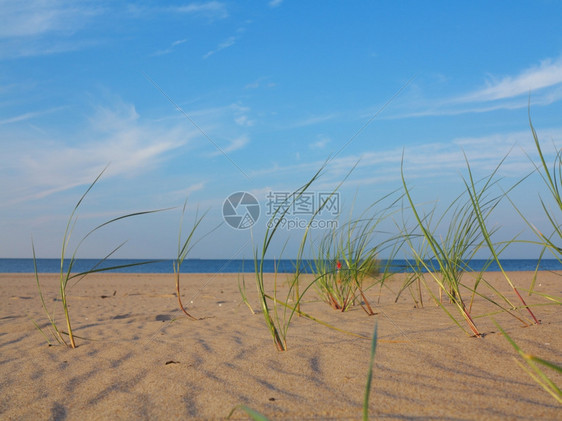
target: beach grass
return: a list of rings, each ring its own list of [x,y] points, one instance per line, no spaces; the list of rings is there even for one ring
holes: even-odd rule
[[[465,154],[467,177],[463,177],[464,191],[446,207],[442,215],[437,215],[435,206],[429,213],[423,214],[418,210],[404,176],[403,159],[401,172],[403,186],[408,206],[415,218],[416,225],[414,229],[405,227],[401,229],[413,256],[413,262],[409,260],[409,267],[413,274],[408,277],[400,293],[414,282],[423,282],[427,290],[437,305],[441,307],[456,325],[467,332],[443,303],[441,294],[445,294],[468,325],[473,335],[480,337],[481,333],[474,322],[475,317],[472,311],[475,296],[482,297],[503,311],[518,319],[525,325],[530,325],[517,312],[522,308],[527,309],[535,323],[539,323],[532,310],[526,303],[502,266],[499,256],[514,242],[516,238],[498,243],[491,239],[500,227],[489,227],[488,219],[492,213],[509,193],[527,177],[521,179],[515,183],[506,191],[500,189],[500,193],[494,194],[492,189],[496,188],[499,180],[497,174],[507,156],[503,158],[490,174],[476,182],[468,160]],[[496,262],[506,280],[521,302],[523,307],[515,306],[505,294],[485,280],[484,273],[492,262]],[[470,266],[470,261],[480,252],[489,251],[491,255],[484,267],[476,273]],[[466,285],[462,280],[465,273],[473,273],[475,277],[474,285]],[[424,273],[439,287],[439,300],[428,284]],[[479,290],[483,284],[493,296],[482,294]],[[463,296],[463,290],[471,294],[469,303]],[[445,223],[444,235],[440,228]],[[421,291],[418,298],[421,302]]]
[[[182,230],[188,200],[186,197],[182,210],[179,227],[178,243],[177,256],[173,264],[175,280],[175,285],[178,302],[178,304],[183,313],[191,320],[197,320],[197,318],[190,314],[182,303],[180,289],[180,279],[181,267],[186,257],[197,243],[207,235],[209,235],[213,230],[197,240],[194,239],[195,232],[203,220],[207,213],[208,212],[203,213],[200,217],[197,209],[193,224],[186,238],[182,241]]]
[[[402,194],[395,198],[393,192],[376,201],[355,219],[352,212],[348,221],[324,234],[315,248],[316,254],[313,265],[315,280],[302,288],[300,282],[305,247],[309,241],[311,224],[331,198],[327,197],[311,217],[302,236],[295,263],[295,271],[289,283],[288,294],[283,300],[278,297],[276,282],[271,293],[267,291],[263,279],[265,258],[276,235],[286,221],[287,214],[296,201],[311,188],[325,169],[324,165],[302,186],[296,190],[275,210],[268,223],[261,247],[254,247],[254,271],[263,315],[276,347],[280,351],[286,350],[287,331],[294,316],[299,315],[319,320],[301,310],[302,297],[311,287],[315,287],[325,301],[337,310],[346,311],[358,301],[368,315],[376,314],[365,293],[363,284],[366,277],[372,277],[380,269],[379,254],[385,250],[398,250],[407,243],[413,258],[408,260],[412,274],[406,280],[397,297],[407,288],[417,282],[417,297],[412,293],[416,306],[423,305],[422,282],[434,300],[462,330],[460,323],[435,295],[426,280],[425,272],[455,306],[474,336],[481,336],[471,313],[474,296],[484,296],[477,290],[481,284],[487,285],[500,299],[485,299],[522,321],[514,312],[522,308],[526,309],[535,323],[540,323],[503,268],[499,256],[514,240],[496,244],[491,240],[498,228],[489,228],[487,218],[514,186],[495,196],[489,192],[497,183],[496,176],[506,156],[488,176],[476,182],[466,155],[467,176],[463,180],[465,191],[450,204],[441,215],[437,215],[435,208],[424,214],[417,208],[404,174],[404,156],[401,165]],[[49,320],[49,333],[60,343],[75,348],[67,291],[69,281],[74,279],[78,282],[90,273],[117,269],[150,262],[137,263],[120,266],[102,267],[103,263],[122,247],[124,243],[117,246],[89,270],[79,273],[72,272],[79,247],[91,234],[108,225],[126,218],[162,211],[162,209],[127,214],[110,220],[95,227],[80,240],[66,265],[70,241],[77,219],[77,213],[86,197],[104,173],[105,168],[89,186],[72,210],[63,236],[59,286],[59,295],[67,331],[62,330],[55,318],[55,312],[49,310],[44,299],[37,267],[35,262],[35,275],[42,307]],[[468,262],[485,247],[491,254],[489,262],[495,261],[506,280],[522,304],[519,308],[485,280],[480,272],[473,286],[464,285],[462,275],[472,271]],[[187,198],[182,209],[178,239],[178,250],[174,265],[175,285],[179,307],[189,319],[197,319],[187,311],[181,300],[180,281],[181,265],[196,243],[194,235],[206,214],[200,216],[197,210],[193,225],[184,240],[182,231],[187,205]],[[395,212],[395,206],[401,199],[405,200],[415,219],[415,228],[402,227],[397,234],[381,241],[375,238],[379,225]],[[541,159],[541,166],[535,166],[562,210],[560,194],[562,156],[556,155],[554,171],[549,171],[532,123],[529,119],[534,140]],[[536,232],[544,241],[544,247],[559,251],[549,236]],[[558,235],[556,219],[542,200],[542,206]],[[253,311],[246,298],[244,279],[238,287],[243,301]],[[341,185],[353,171],[353,167],[332,193],[336,194]],[[383,277],[379,282],[382,288],[389,268],[385,267]],[[392,198],[390,205],[377,209],[383,201]],[[471,294],[470,303],[462,296],[466,290]],[[446,223],[445,234],[437,234],[439,228]],[[33,256],[36,263],[35,246],[32,241]]]
[[[374,362],[377,347],[378,337],[378,323],[375,323],[374,332],[372,337],[369,361],[369,366],[368,370],[363,403],[363,421],[367,421],[369,418],[369,404],[372,385]]]
[[[316,255],[311,264],[311,269],[316,278],[315,287],[322,300],[336,310],[345,312],[358,301],[365,312],[369,315],[374,315],[374,311],[365,294],[365,288],[369,288],[375,282],[375,278],[379,276],[382,267],[378,255],[394,246],[398,238],[394,235],[389,238],[378,238],[383,233],[379,228],[382,224],[392,213],[400,198],[395,198],[396,192],[391,192],[373,203],[357,218],[351,213],[348,221],[339,226],[327,231],[320,239],[312,253]],[[371,285],[363,286],[366,278],[372,279]],[[388,267],[384,266],[384,273],[386,276]],[[378,281],[384,283],[384,277]],[[384,204],[388,199],[391,204]]]
[[[277,233],[287,221],[288,212],[322,174],[325,168],[325,163],[307,182],[287,197],[274,211],[268,223],[262,244],[260,248],[254,247],[254,266],[257,289],[266,324],[274,341],[277,350],[284,352],[287,348],[287,333],[292,320],[295,315],[302,316],[331,328],[338,329],[306,313],[301,310],[301,302],[304,295],[316,283],[317,279],[315,279],[302,289],[300,285],[300,276],[302,271],[303,257],[313,222],[326,206],[355,168],[355,165],[334,189],[331,194],[326,196],[309,218],[300,241],[296,259],[294,263],[295,271],[288,283],[288,292],[284,300],[280,300],[277,296],[277,268],[275,268],[275,282],[272,293],[268,293],[265,286],[263,265],[269,248]],[[281,256],[287,243],[286,241],[281,251]],[[267,300],[272,304],[271,309]]]
[[[105,172],[107,166],[90,185],[81,197],[73,209],[68,220],[63,237],[61,251],[59,279],[59,295],[67,331],[63,331],[59,326],[55,316],[55,310],[51,311],[47,308],[40,282],[35,247],[32,240],[32,247],[35,277],[41,303],[50,325],[49,331],[51,336],[60,344],[76,348],[75,336],[72,327],[67,293],[70,280],[75,280],[74,285],[80,281],[89,274],[126,268],[151,263],[155,261],[146,261],[127,264],[102,267],[104,263],[126,243],[120,244],[86,271],[75,273],[73,271],[79,249],[89,236],[100,229],[121,220],[137,216],[160,212],[168,209],[153,210],[131,213],[114,218],[103,223],[90,230],[78,243],[67,262],[68,250],[72,234],[78,219],[77,214],[79,208],[86,197]],[[38,323],[33,324],[48,338],[46,334],[40,329]],[[68,336],[68,342],[64,339]]]
[[[553,211],[543,197],[539,193],[539,200],[543,211],[551,227],[552,231],[546,235],[533,224],[517,207],[512,201],[512,204],[520,216],[536,235],[538,238],[538,243],[531,241],[526,242],[530,244],[537,244],[542,247],[539,257],[536,272],[538,272],[540,262],[543,258],[546,251],[549,251],[554,258],[562,263],[562,225],[558,220],[556,216],[556,211],[562,212],[562,198],[560,189],[562,188],[562,149],[557,149],[556,154],[552,163],[552,169],[550,169],[542,149],[541,143],[533,124],[529,104],[528,115],[529,126],[532,134],[535,147],[538,153],[540,162],[538,164],[530,158],[535,170],[541,177],[550,197],[556,207]],[[529,295],[534,293],[536,281],[536,273],[529,290]]]
[[[465,158],[468,174],[468,178],[463,180],[471,201],[474,213],[481,231],[482,236],[493,259],[496,263],[505,279],[528,312],[536,324],[540,323],[531,309],[526,303],[507,273],[504,269],[499,257],[501,253],[513,241],[508,241],[503,244],[497,245],[492,240],[492,235],[494,230],[489,228],[487,221],[487,217],[499,202],[496,198],[496,204],[491,208],[486,208],[485,198],[482,194],[492,182],[498,170],[505,159],[503,159],[485,181],[484,187],[479,190],[473,176],[468,159],[465,154]],[[499,294],[502,299],[507,303],[511,305],[511,310],[515,310],[518,308],[510,302],[503,294]],[[503,194],[502,197],[522,181],[521,180],[509,189],[508,192]]]
[[[282,227],[286,221],[286,217],[292,206],[308,189],[320,176],[324,167],[322,167],[313,175],[309,181],[295,191],[284,200],[282,204],[275,209],[268,223],[262,244],[260,248],[254,247],[254,267],[256,284],[262,310],[266,324],[274,341],[277,350],[284,351],[287,349],[286,338],[287,331],[294,315],[298,308],[301,298],[298,283],[299,281],[298,270],[300,262],[297,260],[296,272],[290,285],[286,301],[293,298],[295,306],[283,306],[283,317],[279,316],[280,311],[277,298],[277,289],[275,285],[271,295],[267,292],[264,280],[264,263],[269,248],[276,234]],[[308,229],[300,242],[299,250],[303,250],[306,242]],[[268,300],[272,301],[272,307],[269,306]],[[287,307],[291,309],[287,313]]]
[[[249,302],[247,295],[246,284],[245,279],[243,275],[244,271],[243,266],[245,265],[242,265],[242,274],[238,273],[238,290],[240,294],[242,301],[240,304],[244,303],[249,309],[252,314],[254,315],[256,314],[253,308]]]
[[[547,163],[537,134],[533,125],[529,108],[528,115],[529,123],[536,149],[539,155],[540,160],[540,164],[534,164],[543,181],[556,205],[558,211],[562,212],[562,198],[560,190],[562,186],[562,150],[558,150],[552,164],[552,171]],[[540,198],[541,206],[553,230],[552,234],[547,236],[540,232],[536,227],[532,226],[534,230],[543,241],[546,246],[552,250],[557,258],[562,258],[562,226],[558,221],[553,211],[549,209],[544,200]],[[557,246],[552,239],[553,236],[557,238],[559,242]]]
[[[413,255],[414,263],[410,265],[415,275],[409,278],[408,282],[415,280],[426,282],[423,272],[427,272],[434,282],[438,285],[440,294],[444,293],[455,306],[467,324],[473,334],[478,337],[482,336],[469,312],[462,295],[461,283],[464,272],[470,269],[467,264],[484,244],[471,203],[466,201],[464,195],[458,196],[445,210],[441,216],[437,217],[437,223],[433,225],[436,210],[433,208],[428,214],[422,215],[414,201],[405,178],[402,158],[401,172],[403,188],[409,207],[414,215],[417,226],[421,232],[417,237],[421,240],[416,247],[412,234],[405,238]],[[437,299],[429,287],[427,288],[434,300],[460,328],[464,330],[457,320],[444,306],[441,299]],[[445,220],[449,222],[445,230],[445,236],[437,235],[437,229]]]
[[[292,274],[288,276],[285,297],[280,297],[278,265],[274,265],[273,286],[265,284],[264,262],[296,202],[311,189],[325,171],[325,164],[304,184],[287,197],[284,202],[273,211],[260,246],[253,243],[254,272],[259,301],[266,325],[278,351],[286,351],[289,327],[296,315],[332,329],[366,339],[363,335],[340,329],[303,310],[304,297],[314,288],[322,300],[338,311],[345,312],[358,303],[369,316],[377,314],[365,293],[377,283],[382,288],[390,275],[389,263],[383,266],[379,258],[382,253],[391,253],[388,263],[406,245],[408,255],[407,264],[410,271],[396,296],[395,303],[406,288],[410,291],[416,307],[423,307],[422,283],[433,300],[457,326],[470,336],[481,337],[483,333],[475,323],[476,318],[492,317],[501,313],[509,314],[527,326],[540,323],[531,308],[525,301],[501,263],[500,255],[514,243],[515,239],[499,242],[493,240],[500,227],[489,225],[490,216],[523,178],[505,191],[498,186],[498,174],[507,156],[485,177],[476,180],[465,154],[466,176],[462,177],[463,191],[439,214],[437,204],[427,211],[415,202],[412,189],[406,181],[403,152],[401,164],[401,189],[390,193],[375,201],[356,217],[351,210],[347,221],[324,232],[316,243],[311,241],[311,225],[351,173],[353,168],[311,215],[301,237]],[[34,323],[50,344],[51,340],[75,349],[77,337],[73,329],[68,298],[68,289],[72,280],[76,284],[89,274],[147,264],[151,261],[105,267],[104,263],[126,243],[119,244],[89,270],[77,273],[73,271],[80,247],[95,231],[121,220],[166,210],[161,209],[125,214],[91,228],[71,252],[71,237],[78,220],[78,212],[87,196],[104,173],[105,168],[89,186],[75,205],[68,219],[62,241],[58,296],[61,304],[65,327],[56,318],[56,312],[49,309],[43,293],[35,252],[35,245],[32,240],[35,278],[42,308],[48,319],[47,330]],[[560,365],[525,352],[498,324],[499,330],[524,361],[516,361],[547,393],[562,404],[562,392],[546,370],[562,372]],[[195,235],[207,213],[200,214],[197,208],[192,226],[184,237],[184,223],[188,202],[186,198],[181,212],[176,257],[173,264],[177,298],[180,309],[190,320],[197,320],[182,303],[180,287],[181,266],[195,245],[218,227],[196,240]],[[553,171],[549,170],[536,133],[529,118],[534,140],[542,163],[535,165],[555,201],[562,210],[559,188],[562,183],[562,154],[556,155]],[[553,228],[553,234],[544,235],[522,216],[539,238],[542,246],[541,258],[548,249],[562,259],[562,249],[557,246],[562,232],[555,216],[541,198],[540,204]],[[504,278],[522,304],[517,306],[503,293],[486,279],[485,272],[493,261],[497,264]],[[363,402],[363,419],[368,420],[375,356],[378,340],[378,324],[375,323]],[[314,257],[311,266],[313,274],[305,285],[301,286],[305,251],[308,247]],[[229,419],[238,409],[255,420],[267,420],[266,416],[245,405],[237,405],[229,415]],[[490,256],[483,268],[476,272],[469,264],[478,253],[489,251]],[[497,311],[479,315],[473,308],[476,297],[481,302],[494,304]],[[238,274],[238,291],[251,312],[256,313],[248,300],[244,275]],[[398,234],[385,232],[380,228],[391,218]],[[558,298],[543,295],[555,305],[561,304]],[[401,226],[393,219],[397,213],[402,215]],[[442,299],[443,293],[460,317]],[[414,226],[408,224],[406,214],[413,216]],[[526,319],[521,314],[526,309],[532,320]],[[277,259],[278,263],[286,246],[285,242]],[[531,285],[533,290],[539,266]],[[473,284],[468,284],[465,278],[473,278]]]

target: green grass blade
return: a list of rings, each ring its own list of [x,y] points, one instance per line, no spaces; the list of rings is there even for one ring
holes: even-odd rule
[[[468,192],[483,236],[488,248],[492,255],[502,274],[512,289],[526,308],[536,324],[541,324],[530,308],[526,304],[524,300],[515,287],[502,265],[496,248],[491,239],[491,233],[488,229],[486,222],[486,216],[483,212],[480,201],[482,194],[478,194],[476,190],[476,186],[468,159],[465,153],[465,160],[467,167],[469,181],[463,179],[466,188]],[[488,178],[486,182],[486,186],[490,183],[492,179],[505,159],[505,156]],[[523,180],[521,180],[510,188],[511,190]]]
[[[245,405],[239,405],[232,409],[232,410],[227,417],[227,419],[230,419],[236,410],[240,410],[244,411],[248,415],[255,421],[269,421],[269,419],[264,415],[250,408]]]
[[[66,345],[64,339],[59,331],[54,318],[47,308],[42,291],[40,283],[35,250],[33,239],[32,241],[33,262],[34,266],[34,274],[38,290],[41,303],[44,311],[48,319],[51,326],[51,330],[50,332],[55,339],[58,343]],[[35,322],[33,322],[40,332],[45,335],[45,334],[38,326]],[[48,343],[51,344],[49,340],[47,339]]]
[[[180,284],[180,277],[181,267],[185,259],[189,253],[197,243],[212,233],[220,227],[222,223],[218,225],[201,237],[196,241],[193,241],[193,237],[197,229],[209,211],[204,212],[200,218],[199,215],[199,210],[197,209],[195,216],[193,225],[186,239],[182,242],[182,236],[183,224],[187,206],[188,198],[186,197],[183,206],[179,224],[178,243],[178,250],[176,258],[173,264],[175,280],[175,285],[178,302],[178,304],[183,313],[189,318],[193,320],[198,320],[186,310],[181,299]]]
[[[525,365],[518,360],[514,358],[515,362],[540,386],[556,400],[562,405],[562,391],[547,377],[542,373],[538,373],[534,372],[530,367]]]
[[[535,364],[535,362],[552,369],[558,372],[562,373],[562,367],[556,364],[526,353],[520,348],[517,344],[501,327],[495,320],[494,323],[506,339],[523,359],[527,363],[528,367],[524,366],[518,361],[519,364],[533,379],[537,383],[547,392],[553,396],[559,403],[562,403],[562,392],[558,386]]]
[[[527,358],[532,361],[536,362],[549,368],[559,372],[562,373],[562,366],[556,364],[548,361],[536,356],[527,354]]]
[[[363,420],[367,421],[369,417],[369,400],[371,388],[373,373],[374,360],[376,351],[378,336],[378,323],[375,323],[375,327],[371,344],[370,359],[364,398],[363,409]]]
[[[35,320],[31,319],[31,321],[34,325],[37,330],[44,336],[49,346],[52,346],[52,344],[49,338],[49,337],[38,324]]]

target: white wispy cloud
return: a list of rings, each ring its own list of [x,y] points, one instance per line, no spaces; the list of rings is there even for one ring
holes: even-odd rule
[[[280,6],[282,4],[283,0],[272,0],[269,2],[269,6],[273,8]]]
[[[100,44],[95,40],[74,40],[76,39],[68,40],[64,39],[54,40],[35,40],[31,41],[20,39],[5,41],[0,41],[0,59],[15,59],[29,57],[46,56],[83,50]]]
[[[524,95],[528,95],[530,92],[557,85],[562,83],[562,57],[555,60],[547,59],[542,61],[537,65],[531,67],[514,76],[506,76],[499,78],[491,76],[485,87],[474,92],[458,98],[457,101],[462,102],[470,102],[493,101]]]
[[[124,11],[124,16],[134,19],[144,19],[153,17],[160,14],[172,14],[176,15],[180,14],[193,16],[197,18],[201,17],[211,22],[221,19],[226,19],[229,15],[227,6],[224,2],[214,1],[198,2],[175,6],[170,6],[162,2],[152,2],[152,4],[145,2],[139,2],[126,4]]]
[[[91,182],[104,166],[111,162],[107,176],[112,177],[124,174],[133,175],[149,171],[165,162],[169,153],[184,146],[197,134],[193,131],[187,133],[183,126],[155,125],[140,118],[132,104],[118,103],[108,107],[98,107],[92,115],[86,131],[69,134],[67,138],[37,137],[33,135],[22,136],[14,132],[0,132],[0,138],[7,141],[7,145],[0,159],[0,174],[8,187],[2,194],[2,201],[4,205],[35,199]],[[83,142],[75,143],[74,138],[80,138]],[[9,142],[9,139],[19,139],[17,142]]]
[[[300,120],[288,125],[288,127],[293,128],[298,128],[303,127],[310,126],[326,122],[334,119],[338,117],[338,114],[334,113],[322,115],[317,116],[313,116]]]
[[[103,6],[93,2],[79,2],[60,0],[39,0],[17,1],[4,0],[0,2],[0,14],[3,18],[0,28],[0,38],[28,37],[55,32],[72,32],[84,26],[89,19],[104,12]]]
[[[555,59],[546,59],[521,71],[515,75],[495,76],[489,76],[485,87],[472,90],[467,93],[448,98],[444,97],[429,100],[422,97],[411,98],[406,102],[399,98],[394,107],[394,112],[386,113],[381,119],[398,119],[416,117],[441,116],[449,116],[473,113],[484,113],[502,110],[515,110],[525,108],[529,105],[529,94],[531,94],[531,106],[536,105],[546,106],[562,100],[562,57]]]
[[[422,144],[384,149],[368,150],[363,153],[340,156],[328,162],[321,182],[316,188],[331,188],[344,177],[352,167],[357,167],[345,185],[346,187],[361,186],[394,182],[397,188],[400,184],[400,167],[403,159],[405,172],[408,180],[413,181],[447,177],[454,180],[466,172],[465,154],[475,175],[488,175],[493,171],[503,158],[507,157],[500,169],[500,175],[518,178],[526,175],[534,169],[532,162],[539,162],[530,130],[500,133],[477,137],[454,138],[446,142],[427,142]],[[258,179],[267,175],[271,184],[275,178],[281,182],[295,178],[301,180],[318,170],[325,162],[320,160],[316,161],[308,160],[287,165],[274,165],[248,173],[251,178]],[[538,129],[539,138],[543,141],[543,147],[547,161],[551,161],[556,155],[556,148],[546,140],[555,139],[562,139],[562,128]]]
[[[445,116],[453,116],[465,114],[478,114],[491,112],[501,110],[515,110],[529,107],[529,97],[525,98],[518,98],[495,102],[487,102],[476,104],[465,104],[460,106],[452,102],[447,102],[447,107],[445,104],[435,105],[429,104],[419,111],[414,111],[390,114],[380,118],[389,120],[416,117]],[[536,105],[545,106],[549,105],[562,99],[562,88],[554,88],[549,92],[531,95],[531,107]]]
[[[211,20],[228,18],[227,4],[218,1],[198,2],[173,7],[158,5],[154,6],[140,5],[126,5],[88,0],[77,1],[73,0],[30,0],[22,1],[0,0],[0,15],[2,19],[0,26],[0,59],[11,59],[23,57],[42,56],[80,50],[105,42],[98,37],[86,31],[102,17],[108,15],[122,19],[142,19],[151,18],[163,14],[184,14]],[[168,54],[175,45],[171,45],[168,49],[157,51],[155,55]]]
[[[187,42],[187,39],[181,39],[183,40],[178,40],[171,43],[166,49],[160,50],[157,51],[151,54],[151,56],[160,56],[169,54],[173,52],[177,46],[183,44]]]
[[[179,6],[172,8],[175,12],[181,13],[194,14],[201,14],[211,18],[222,19],[228,17],[228,11],[225,3],[220,2],[216,1],[208,1],[210,2],[193,3],[183,6]]]
[[[107,12],[105,6],[95,2],[86,1],[78,2],[67,0],[43,0],[15,1],[0,1],[0,16],[2,16],[2,23],[0,27],[0,59],[10,59],[24,57],[48,55],[78,50],[98,44],[97,40],[75,37],[76,33],[83,30],[94,22],[101,15]]]
[[[188,186],[185,190],[185,194],[189,195],[195,192],[200,191],[204,189],[207,183],[205,181],[201,181],[201,182]]]
[[[25,121],[48,114],[56,112],[63,109],[65,107],[56,107],[46,110],[33,112],[29,112],[10,117],[0,120],[0,125],[4,125],[8,124],[17,123]]]
[[[216,156],[221,155],[225,153],[228,154],[243,148],[249,143],[249,138],[244,135],[231,140],[229,144],[223,147],[221,145],[221,150],[216,150],[211,153],[210,156]]]
[[[185,201],[187,197],[188,203],[188,207],[191,203],[191,196],[197,192],[204,190],[208,183],[207,181],[201,181],[194,184],[192,184],[185,188],[168,192],[167,195],[169,198],[179,202]]]
[[[327,145],[331,142],[331,138],[324,136],[321,135],[316,142],[309,144],[309,148],[312,149],[325,149]]]
[[[208,52],[203,56],[203,59],[206,59],[215,54],[221,51],[234,45],[236,41],[237,37],[231,36],[217,46],[215,49]]]
[[[196,123],[200,127],[210,136],[225,137],[222,133],[231,133],[233,128],[237,126],[242,127],[250,127],[256,124],[256,120],[252,117],[250,108],[239,103],[233,103],[228,105],[209,108],[193,109],[194,110],[186,109],[185,111]],[[178,115],[174,118],[183,120],[186,116]],[[232,125],[231,122],[234,122],[236,126]]]
[[[272,82],[268,82],[269,77],[262,77],[250,83],[246,84],[244,88],[247,89],[257,89],[263,87],[268,88],[272,88],[276,86],[276,83]]]
[[[235,123],[240,126],[246,127],[250,127],[254,125],[255,123],[254,121],[250,119],[247,115],[242,115],[240,116],[235,118]]]
[[[237,103],[230,106],[234,113],[234,120],[237,125],[243,127],[249,127],[254,126],[255,122],[249,115],[251,110],[249,107]]]

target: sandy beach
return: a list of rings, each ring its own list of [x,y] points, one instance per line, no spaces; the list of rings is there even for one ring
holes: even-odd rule
[[[371,340],[343,334],[301,317],[294,318],[287,335],[288,352],[277,352],[261,314],[252,274],[246,274],[248,299],[256,315],[241,301],[237,274],[203,275],[182,275],[182,299],[198,321],[189,320],[178,308],[173,275],[160,274],[98,274],[89,276],[69,290],[70,313],[78,347],[50,346],[32,321],[44,328],[48,325],[32,274],[0,274],[0,418],[4,420],[31,419],[73,420],[84,419],[224,419],[234,407],[243,403],[273,419],[306,420],[361,419]],[[370,337],[377,322],[379,333],[370,403],[370,419],[549,420],[562,419],[562,407],[515,362],[516,352],[495,327],[493,317],[525,351],[562,364],[562,313],[558,304],[532,307],[543,323],[526,327],[505,312],[487,315],[496,309],[480,297],[475,301],[472,311],[483,338],[468,337],[426,294],[424,308],[414,308],[414,302],[406,292],[394,303],[403,275],[396,275],[382,290],[375,286],[366,293],[378,314],[369,316],[358,306],[345,313],[336,312],[310,292],[301,310],[346,331]],[[57,321],[63,326],[62,308],[57,300],[57,275],[40,275],[48,308],[56,309]],[[536,291],[561,297],[562,291],[561,275],[542,271],[537,280]],[[486,278],[515,301],[515,297],[500,273],[487,273]],[[515,272],[509,274],[522,293],[530,284],[533,273]],[[523,293],[529,305],[550,302],[541,296]],[[236,411],[233,419],[249,419],[243,411]],[[561,375],[551,374],[558,385],[562,385]]]

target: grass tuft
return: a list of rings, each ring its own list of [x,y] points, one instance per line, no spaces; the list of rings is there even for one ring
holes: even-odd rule
[[[373,203],[357,220],[351,215],[349,221],[339,227],[330,230],[319,240],[316,252],[316,258],[312,261],[311,268],[316,278],[315,286],[321,298],[334,309],[344,312],[359,301],[361,306],[368,315],[375,315],[372,307],[365,295],[364,280],[369,277],[374,283],[374,278],[380,276],[381,264],[378,257],[381,252],[392,249],[399,237],[394,236],[384,239],[374,238],[384,234],[379,227],[392,213],[396,204],[400,200],[392,198],[396,192],[392,192]],[[391,204],[383,205],[385,200],[390,200]],[[378,209],[381,204],[382,208]]]
[[[304,231],[300,244],[295,264],[295,272],[289,284],[287,296],[284,301],[277,298],[277,272],[275,268],[275,282],[272,295],[267,292],[264,281],[264,272],[263,267],[267,252],[277,232],[286,221],[286,216],[292,207],[321,175],[325,168],[324,164],[309,180],[309,181],[289,195],[282,204],[275,209],[268,223],[261,248],[254,248],[254,263],[256,283],[259,297],[266,324],[274,341],[277,350],[284,352],[287,348],[286,338],[288,330],[294,315],[304,315],[300,307],[303,295],[310,289],[314,281],[301,290],[299,282],[303,260],[303,255],[311,227],[316,217],[325,207],[339,188],[351,173],[356,166],[352,168],[340,183],[333,191],[331,195],[328,195],[311,216]],[[295,305],[288,304],[291,299]],[[269,301],[273,305],[270,308]]]
[[[59,280],[59,294],[67,330],[66,332],[60,329],[56,321],[54,311],[49,311],[45,302],[40,283],[35,248],[32,239],[32,246],[34,266],[34,272],[40,298],[43,309],[48,318],[50,326],[48,331],[54,339],[60,344],[68,346],[72,348],[76,348],[75,336],[73,332],[71,321],[67,292],[68,285],[71,280],[76,279],[74,285],[88,275],[93,273],[125,268],[140,265],[152,263],[156,261],[149,261],[105,267],[99,267],[126,243],[121,243],[103,258],[98,261],[92,268],[84,272],[74,273],[73,270],[79,248],[90,235],[102,228],[120,220],[127,219],[136,216],[144,215],[163,211],[168,209],[152,210],[127,214],[107,221],[97,226],[87,233],[79,242],[72,254],[65,268],[67,252],[73,230],[77,222],[77,213],[80,206],[88,194],[101,177],[107,168],[107,166],[96,178],[81,197],[72,211],[67,223],[63,238],[61,252]],[[68,343],[65,339],[64,335],[68,336]],[[41,333],[46,334],[40,328]]]
[[[478,224],[477,219],[470,201],[465,200],[465,195],[458,196],[445,210],[434,226],[435,207],[429,214],[422,216],[414,202],[412,196],[405,179],[402,160],[401,173],[405,196],[421,232],[418,236],[421,241],[419,248],[414,245],[412,235],[407,236],[406,240],[414,256],[414,262],[409,265],[416,275],[408,278],[408,284],[415,280],[423,282],[436,302],[462,330],[462,327],[443,304],[441,299],[437,300],[431,289],[427,286],[423,272],[427,272],[438,286],[440,294],[445,293],[468,325],[472,333],[477,337],[481,335],[473,320],[463,298],[461,288],[462,277],[465,271],[470,270],[468,262],[484,244]],[[437,228],[448,218],[449,224],[444,238],[436,233]],[[492,205],[488,201],[487,208]]]

